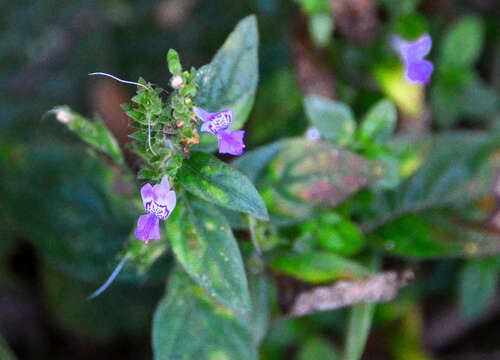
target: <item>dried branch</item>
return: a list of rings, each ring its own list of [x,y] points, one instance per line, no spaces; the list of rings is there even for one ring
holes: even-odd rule
[[[376,6],[373,0],[331,0],[332,8],[336,24],[341,34],[349,40],[362,45],[367,45],[375,40],[378,25],[377,20]]]
[[[383,272],[372,276],[364,280],[352,281],[340,281],[328,286],[317,287],[310,290],[305,291],[298,295],[288,315],[293,317],[306,315],[321,311],[332,310],[364,302],[370,302],[383,303],[393,300],[396,296],[400,288],[407,286],[413,280],[414,276],[412,270],[407,270],[400,273],[393,271]]]
[[[314,47],[308,33],[306,21],[303,15],[297,10],[297,15],[292,21],[292,28],[291,32],[290,45],[297,81],[302,94],[323,96],[329,98],[335,98],[335,78],[331,68],[326,61],[326,57],[324,52]]]

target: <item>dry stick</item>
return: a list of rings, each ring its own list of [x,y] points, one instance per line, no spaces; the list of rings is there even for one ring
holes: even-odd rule
[[[313,288],[298,295],[288,315],[292,317],[301,316],[321,311],[332,310],[359,303],[365,303],[370,302],[383,303],[393,300],[396,296],[400,288],[407,286],[413,280],[414,276],[412,270],[407,270],[400,273],[393,271],[384,272],[371,276],[364,280],[352,281],[339,281],[331,285]]]
[[[332,0],[331,5],[336,26],[337,26],[341,34],[350,41],[362,45],[366,45],[371,43],[375,40],[378,26],[376,6],[374,0]]]

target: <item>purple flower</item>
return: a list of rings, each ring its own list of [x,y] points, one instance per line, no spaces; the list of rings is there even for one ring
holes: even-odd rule
[[[420,38],[413,42],[406,41],[395,35],[392,40],[392,44],[398,53],[404,63],[406,70],[406,77],[410,82],[427,84],[429,81],[434,68],[432,63],[423,59],[430,52],[432,44],[432,38],[427,34],[420,37]]]
[[[243,139],[245,131],[241,130],[231,131],[227,131],[232,124],[233,114],[232,110],[223,110],[219,112],[213,113],[208,112],[198,107],[194,107],[194,111],[197,117],[201,119],[203,122],[200,129],[203,132],[208,132],[218,137],[219,153],[225,153],[233,155],[242,155],[244,147]]]
[[[149,215],[143,215],[139,217],[137,228],[134,233],[137,238],[147,243],[151,239],[160,239],[160,233],[159,220],[166,220],[174,209],[176,205],[176,195],[175,191],[171,190],[167,176],[165,175],[160,183],[153,186],[147,182],[141,189],[141,194],[144,206]]]
[[[219,132],[218,137],[219,153],[226,154],[239,155],[243,155],[243,150],[245,146],[243,142],[243,139],[245,132],[244,130],[229,131],[231,132],[221,131]]]

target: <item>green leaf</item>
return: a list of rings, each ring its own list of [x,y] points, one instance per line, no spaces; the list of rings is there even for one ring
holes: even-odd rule
[[[258,79],[258,33],[256,17],[252,14],[240,21],[210,63],[200,68],[197,73],[195,80],[199,87],[194,103],[198,106],[208,111],[217,111],[225,109],[230,109],[235,113],[231,129],[240,129],[244,124],[253,106]],[[216,137],[209,134],[203,134],[202,139],[202,144],[216,144]]]
[[[369,271],[361,265],[353,261],[331,253],[321,252],[296,253],[290,252],[283,252],[276,255],[271,262],[271,268],[280,272],[308,282],[317,284],[329,282],[340,279],[361,279],[369,275]]]
[[[148,331],[156,300],[160,295],[156,288],[137,284],[123,284],[113,283],[106,292],[93,300],[89,301],[88,296],[96,289],[96,285],[87,283],[65,274],[44,263],[41,269],[44,305],[51,315],[51,319],[55,320],[61,327],[83,337],[102,341],[111,339],[118,333],[131,336],[138,336]]]
[[[349,143],[352,139],[356,125],[352,112],[348,106],[342,103],[318,96],[307,96],[304,101],[305,111],[307,117],[314,127],[316,127],[323,137],[335,143],[342,145]]]
[[[349,312],[347,328],[345,335],[345,345],[343,357],[343,360],[360,360],[364,351],[372,323],[376,305],[375,303],[361,303],[352,307]],[[368,260],[368,265],[371,271],[377,271],[380,267],[380,257],[371,254]]]
[[[64,124],[84,141],[92,147],[105,154],[118,163],[123,164],[124,162],[120,148],[116,140],[109,130],[106,127],[100,118],[97,118],[92,122],[78,114],[74,112],[67,106],[61,106],[50,110],[56,114],[56,119]]]
[[[167,60],[170,73],[173,75],[180,75],[182,71],[182,67],[180,61],[178,53],[173,49],[169,49],[167,56]]]
[[[138,200],[138,190],[130,178],[119,175],[101,161],[89,156],[82,145],[63,146],[53,139],[50,143],[44,142],[34,142],[28,145],[14,143],[0,142],[6,147],[1,149],[0,166],[3,172],[0,184],[0,198],[2,198],[2,208],[12,228],[18,235],[30,240],[43,257],[52,265],[65,272],[93,282],[103,282],[116,266],[118,256],[141,212],[133,203]],[[137,275],[129,267],[121,272],[119,280],[129,279],[137,279]]]
[[[173,359],[193,360],[208,359],[228,359],[257,360],[257,350],[249,330],[239,320],[239,314],[234,314],[230,309],[222,308],[211,302],[209,298],[200,287],[196,286],[182,271],[176,271],[170,276],[167,292],[164,298],[160,301],[153,320],[152,338],[154,358],[158,360]]]
[[[449,67],[462,68],[473,65],[479,57],[483,46],[484,34],[484,25],[479,17],[466,17],[451,26],[447,31],[442,44],[440,57],[438,62],[440,70]]]
[[[314,234],[319,245],[325,249],[342,255],[352,255],[358,253],[363,247],[365,243],[365,240],[363,235],[356,225],[348,219],[340,217],[338,214],[326,213],[318,221]]]
[[[393,190],[377,193],[368,210],[363,212],[362,227],[367,233],[379,227],[407,214],[423,212],[428,210],[439,209],[467,204],[487,194],[491,188],[493,169],[488,160],[500,145],[500,136],[493,133],[489,134],[478,132],[450,132],[431,137],[427,153],[432,154],[417,172]]]
[[[361,359],[365,346],[370,330],[372,322],[376,304],[372,303],[368,303],[366,304],[360,304],[352,307],[349,313],[348,323],[346,337],[346,341],[343,360],[357,360]]]
[[[491,302],[494,296],[497,287],[498,273],[496,259],[479,259],[468,261],[463,268],[460,275],[459,290],[459,297],[462,312],[468,320],[472,320],[479,316]]]
[[[459,218],[451,214],[435,211],[428,211],[420,214],[407,215],[378,229],[375,233],[369,236],[369,241],[391,255],[423,259],[424,258],[449,257],[470,257],[500,253],[500,237],[495,231]]]
[[[9,347],[8,343],[5,340],[0,333],[0,358],[4,360],[15,360],[16,358],[14,354]]]
[[[221,213],[214,207],[208,204],[190,200],[183,196],[166,224],[167,235],[171,243],[173,251],[177,259],[191,277],[209,294],[222,304],[241,313],[249,312],[250,308],[250,297],[242,259],[238,246],[227,221]]]
[[[229,209],[250,214],[262,220],[268,220],[268,214],[264,203],[259,194],[249,179],[237,170],[208,154],[199,152],[192,152],[189,159],[184,161],[178,175],[178,180],[186,190],[207,201]]]
[[[383,99],[371,107],[361,123],[359,133],[360,140],[365,141],[373,139],[380,142],[386,141],[393,133],[395,129],[397,120],[397,114],[396,109],[391,100]]]
[[[266,203],[274,222],[278,225],[286,225],[306,220],[325,208],[329,208],[339,204],[353,194],[376,180],[379,176],[382,170],[377,164],[346,150],[340,149],[326,142],[318,141],[312,141],[302,138],[284,140],[249,153],[242,159],[235,163],[242,171],[248,171],[250,175],[256,178],[256,184]],[[263,154],[260,164],[257,159]]]
[[[271,296],[272,283],[267,279],[263,273],[259,273],[252,269],[247,270],[248,278],[248,282],[251,299],[252,311],[247,314],[242,316],[241,320],[245,323],[247,328],[251,331],[254,341],[256,345],[260,344],[264,339],[268,328],[270,317],[271,307],[270,294]]]
[[[334,345],[329,342],[328,340],[321,336],[314,336],[306,339],[304,343],[300,348],[297,356],[297,360],[306,360],[321,359],[340,360],[340,356],[337,351]]]
[[[317,46],[324,47],[328,44],[331,38],[334,26],[333,18],[331,13],[323,13],[321,14],[315,14],[310,17],[309,22],[309,31],[314,42]]]

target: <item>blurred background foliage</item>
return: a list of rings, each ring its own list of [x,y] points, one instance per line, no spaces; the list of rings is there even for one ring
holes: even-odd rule
[[[498,289],[499,256],[498,183],[492,173],[498,164],[500,144],[500,43],[499,8],[494,0],[429,1],[405,0],[244,0],[149,0],[63,1],[41,0],[37,1],[5,1],[0,4],[0,229],[0,359],[97,359],[150,359],[151,355],[151,320],[164,288],[165,273],[173,266],[170,254],[161,258],[144,276],[127,267],[108,293],[91,302],[85,299],[112,271],[139,211],[133,204],[135,184],[87,150],[75,136],[44,114],[56,104],[68,104],[80,113],[100,115],[122,146],[127,140],[127,120],[118,105],[127,102],[134,89],[87,76],[92,71],[106,71],[131,81],[141,77],[166,88],[169,73],[164,58],[169,47],[178,50],[184,64],[199,67],[208,62],[238,21],[252,12],[257,15],[260,35],[259,80],[255,105],[245,126],[247,150],[272,142],[234,163],[256,183],[276,224],[288,226],[273,234],[266,233],[260,246],[271,248],[283,242],[288,249],[272,255],[271,269],[313,284],[363,276],[369,271],[356,258],[366,245],[386,253],[385,267],[414,269],[418,279],[390,303],[376,306],[358,304],[350,314],[342,309],[293,319],[273,318],[266,333],[267,311],[256,324],[247,319],[216,319],[229,332],[244,332],[251,326],[253,334],[241,334],[249,344],[262,342],[261,359],[358,359],[356,340],[347,338],[345,354],[341,345],[347,327],[360,326],[354,333],[368,338],[365,359],[499,359],[500,351],[497,341],[500,300]],[[344,191],[328,201],[329,211],[323,213],[324,203],[297,201],[297,196],[318,185],[304,181],[301,172],[322,159],[322,146],[306,151],[303,139],[276,140],[303,135],[310,123],[327,139],[385,165],[387,171],[380,182],[374,169],[360,159],[355,168],[346,165],[342,173],[374,183],[370,190],[360,192],[347,204],[340,204],[359,188],[337,176],[335,169],[314,167],[310,172]],[[401,65],[389,46],[392,33],[414,38],[427,31],[434,37],[430,58],[436,66],[430,86],[424,88],[404,82]],[[198,312],[186,321],[186,337],[197,337],[205,318],[219,317],[176,271],[168,285],[168,297],[161,301],[158,316],[168,319],[176,309],[161,305],[184,296]],[[263,279],[250,280],[251,299],[270,292],[276,314],[285,282],[272,291]],[[392,123],[376,133],[362,125],[366,118],[375,123],[381,111]],[[334,126],[320,119],[339,118]],[[230,338],[213,341],[231,343]]]

